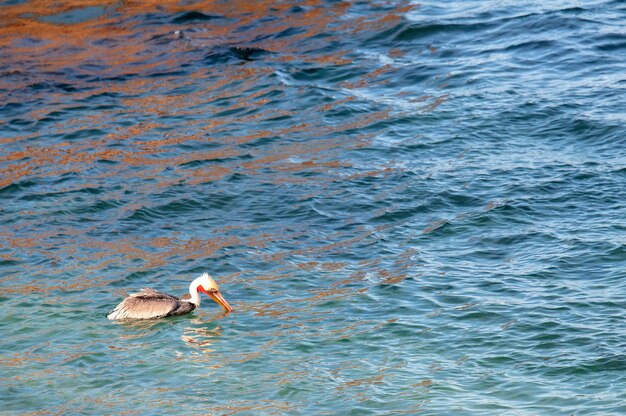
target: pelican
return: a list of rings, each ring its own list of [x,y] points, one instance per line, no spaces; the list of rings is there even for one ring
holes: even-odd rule
[[[201,304],[199,292],[205,293],[214,301],[224,308],[227,312],[231,312],[233,309],[220,293],[218,284],[211,278],[208,273],[204,273],[199,277],[192,281],[189,287],[189,294],[180,298],[148,288],[143,289],[137,293],[131,294],[126,298],[111,312],[106,316],[110,320],[141,319],[154,319],[169,316],[174,316],[186,314],[192,311]]]

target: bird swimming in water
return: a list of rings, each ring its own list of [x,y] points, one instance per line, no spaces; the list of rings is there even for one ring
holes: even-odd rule
[[[219,287],[215,281],[210,277],[208,273],[204,273],[190,284],[189,289],[189,294],[180,298],[148,288],[144,288],[140,292],[131,294],[126,298],[111,312],[106,316],[110,320],[141,319],[153,319],[171,316],[176,316],[186,314],[193,310],[201,304],[200,292],[204,293],[221,306],[228,312],[232,312],[232,308],[219,291]]]

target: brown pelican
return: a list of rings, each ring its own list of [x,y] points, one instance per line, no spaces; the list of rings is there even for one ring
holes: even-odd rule
[[[199,292],[204,293],[230,313],[233,309],[220,293],[217,283],[210,277],[208,273],[204,273],[190,284],[189,289],[189,295],[180,298],[148,288],[144,288],[140,292],[131,294],[125,299],[107,316],[109,320],[140,319],[152,319],[185,314],[190,312],[200,305],[201,302]]]

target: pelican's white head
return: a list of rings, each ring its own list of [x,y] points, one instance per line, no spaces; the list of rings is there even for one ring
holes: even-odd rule
[[[221,306],[228,312],[232,311],[232,308],[220,293],[218,285],[208,273],[203,273],[200,277],[196,278],[190,285],[189,290],[191,297],[190,301],[198,306],[200,305],[200,299],[199,292],[204,293]]]

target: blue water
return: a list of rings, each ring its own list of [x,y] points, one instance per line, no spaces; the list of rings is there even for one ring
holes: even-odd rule
[[[61,2],[44,5],[29,1],[0,2],[0,413],[10,415],[86,414],[331,415],[626,415],[626,59],[626,3],[619,1],[304,2],[300,3],[196,2]],[[208,298],[190,315],[165,320],[119,324],[105,317],[127,293],[146,287],[182,295],[191,280],[206,271],[213,275],[235,311],[226,316]]]

